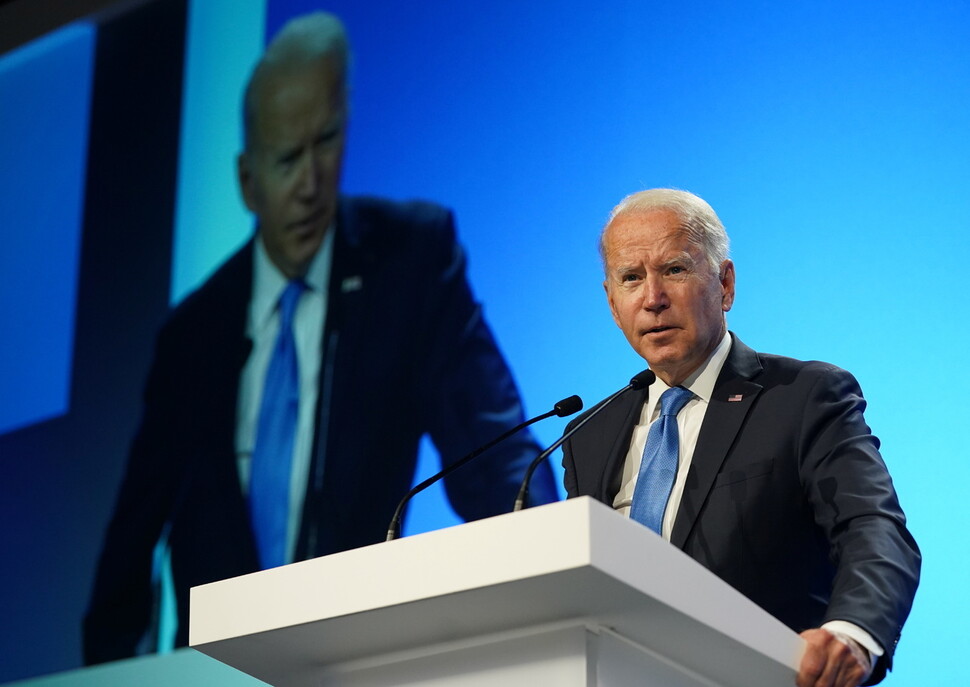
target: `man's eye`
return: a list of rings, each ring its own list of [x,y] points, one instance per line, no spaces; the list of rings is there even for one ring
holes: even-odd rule
[[[639,280],[639,275],[635,274],[625,274],[621,276],[621,282],[633,282]]]
[[[668,274],[673,276],[677,276],[685,274],[687,270],[682,266],[677,265],[671,266],[668,270]]]
[[[320,133],[316,140],[316,144],[319,146],[327,146],[333,144],[338,140],[341,133],[341,130],[338,126]]]

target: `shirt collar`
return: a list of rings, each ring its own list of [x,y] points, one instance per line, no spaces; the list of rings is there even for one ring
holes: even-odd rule
[[[709,403],[712,396],[715,384],[732,346],[732,336],[726,331],[718,345],[701,366],[690,375],[683,383],[679,385],[689,390],[704,403]],[[671,388],[658,377],[650,387],[648,399],[649,409],[651,413],[664,392]]]
[[[262,236],[257,232],[254,254],[253,290],[251,304],[251,320],[257,330],[265,326],[273,315],[279,300],[289,281],[270,259],[263,242]],[[310,291],[320,293],[325,297],[327,295],[335,228],[331,225],[326,234],[320,248],[312,260],[303,280]]]

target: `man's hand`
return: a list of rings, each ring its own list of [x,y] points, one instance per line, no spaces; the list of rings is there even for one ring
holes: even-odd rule
[[[858,687],[868,676],[871,669],[868,652],[851,639],[839,637],[825,629],[810,629],[799,634],[807,643],[806,651],[802,659],[796,682],[797,687]]]

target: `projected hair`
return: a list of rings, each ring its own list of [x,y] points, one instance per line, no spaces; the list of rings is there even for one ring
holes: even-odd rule
[[[691,193],[676,189],[659,188],[642,191],[629,195],[613,208],[600,238],[600,253],[605,268],[606,264],[605,245],[604,241],[606,230],[615,218],[621,215],[633,212],[644,212],[654,210],[670,210],[677,214],[690,241],[701,248],[704,252],[713,274],[719,275],[721,263],[729,257],[729,238],[723,225],[714,210],[706,201]]]
[[[254,68],[246,87],[243,100],[243,121],[244,145],[248,151],[252,142],[251,136],[255,111],[255,91],[263,79],[268,78],[275,67],[308,64],[324,58],[334,59],[346,86],[350,57],[349,43],[344,26],[338,17],[326,12],[318,11],[292,19],[277,33]]]

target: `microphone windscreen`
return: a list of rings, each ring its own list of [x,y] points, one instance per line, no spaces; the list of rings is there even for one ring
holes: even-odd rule
[[[630,382],[630,387],[634,390],[639,390],[647,387],[655,381],[656,377],[655,373],[648,369],[639,373],[632,378]]]
[[[583,401],[578,395],[574,395],[560,401],[554,405],[554,410],[555,414],[560,417],[563,417],[574,414],[583,408]]]

